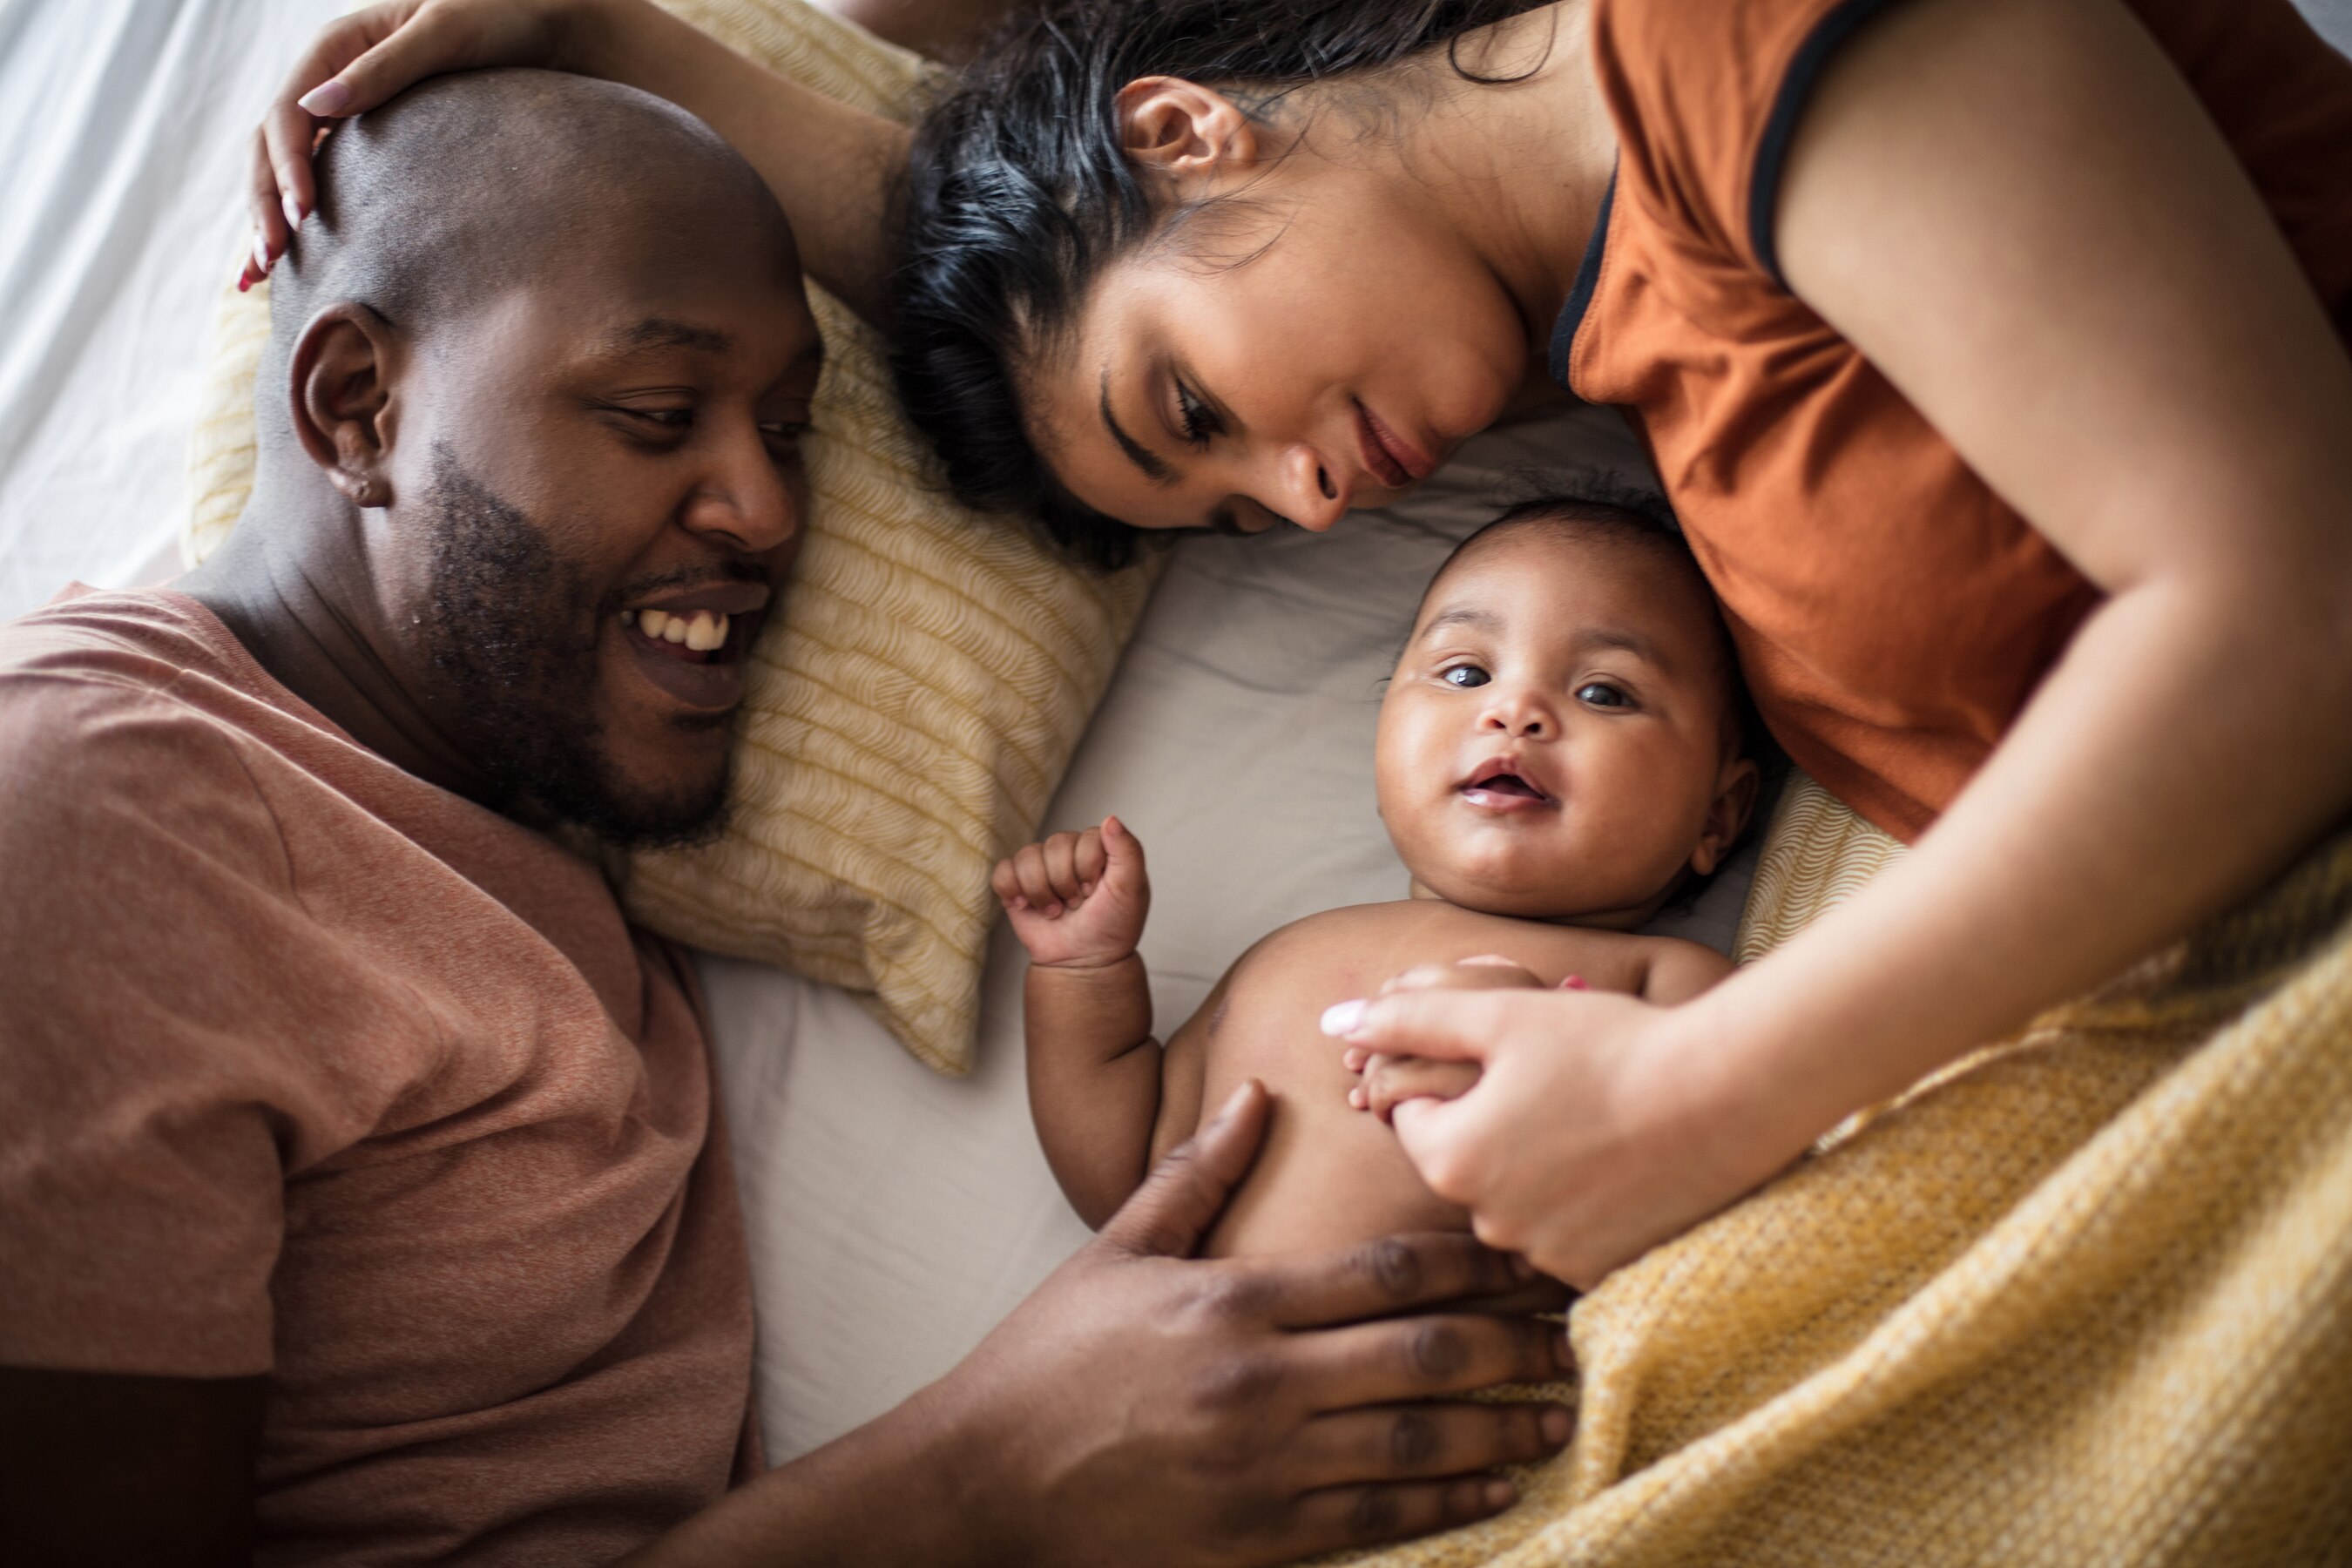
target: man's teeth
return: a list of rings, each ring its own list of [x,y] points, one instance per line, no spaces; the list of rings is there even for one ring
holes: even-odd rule
[[[647,637],[682,645],[690,651],[704,652],[717,651],[726,644],[731,626],[731,616],[699,609],[681,615],[650,609],[635,612],[635,626]],[[625,625],[631,614],[624,611]]]

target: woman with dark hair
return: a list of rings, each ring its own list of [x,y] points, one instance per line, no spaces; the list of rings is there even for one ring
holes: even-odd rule
[[[1726,610],[1764,716],[1799,764],[1915,851],[1784,949],[1683,1007],[1494,985],[1504,971],[1423,977],[1360,1011],[1355,1047],[1475,1058],[1487,1076],[1458,1101],[1401,1107],[1397,1131],[1433,1186],[1473,1209],[1481,1236],[1583,1285],[1754,1188],[1836,1122],[2151,952],[2262,886],[2352,805],[2352,75],[2284,0],[1570,0],[1534,10],[1501,0],[1062,0],[1002,31],[914,139],[903,268],[885,265],[882,197],[898,132],[681,44],[647,5],[435,0],[384,7],[316,49],[294,88],[318,115],[353,112],[432,69],[527,58],[618,75],[690,106],[736,142],[776,185],[819,280],[892,319],[906,398],[970,500],[1036,512],[1078,554],[1112,560],[1148,530],[1330,525],[1408,490],[1473,432],[1549,390],[1628,409]],[[289,96],[272,114],[257,183],[264,261],[284,243],[278,193],[301,203],[311,118]]]

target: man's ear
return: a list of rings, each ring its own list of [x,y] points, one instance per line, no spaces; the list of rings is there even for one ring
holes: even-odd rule
[[[1188,184],[1255,164],[1259,158],[1258,130],[1229,98],[1218,91],[1179,78],[1154,76],[1137,79],[1121,89],[1115,101],[1126,156],[1141,168]]]
[[[342,302],[322,310],[306,328],[295,346],[289,368],[289,416],[302,448],[348,501],[361,508],[386,507],[394,500],[388,461],[393,445],[392,389],[402,358],[390,324],[362,305]]]
[[[1742,756],[1726,764],[1720,772],[1703,830],[1690,858],[1691,870],[1701,877],[1711,874],[1720,864],[1747,825],[1758,797],[1761,773],[1755,761]]]

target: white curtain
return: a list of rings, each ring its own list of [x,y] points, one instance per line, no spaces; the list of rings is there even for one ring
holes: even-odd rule
[[[131,582],[159,564],[177,524],[184,450],[215,300],[239,241],[247,133],[302,41],[350,0],[0,0],[0,617],[37,605],[74,578],[108,584]]]

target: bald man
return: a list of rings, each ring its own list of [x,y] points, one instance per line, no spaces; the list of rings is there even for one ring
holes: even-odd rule
[[[1265,1107],[1249,1091],[958,1370],[867,1428],[764,1472],[751,1416],[749,1273],[691,970],[677,949],[627,926],[597,866],[551,837],[621,847],[693,840],[719,822],[744,660],[793,558],[807,502],[797,452],[822,359],[787,224],[756,174],[697,120],[631,89],[566,76],[502,72],[434,80],[338,132],[321,156],[322,200],[275,284],[255,494],[227,546],[171,591],[69,595],[0,629],[0,1553],[6,1563],[1267,1563],[1477,1516],[1508,1497],[1483,1470],[1551,1449],[1534,1411],[1436,1398],[1559,1369],[1556,1332],[1429,1305],[1509,1289],[1518,1271],[1461,1237],[1402,1238],[1339,1258],[1267,1262],[1185,1260],[1256,1147]]]

